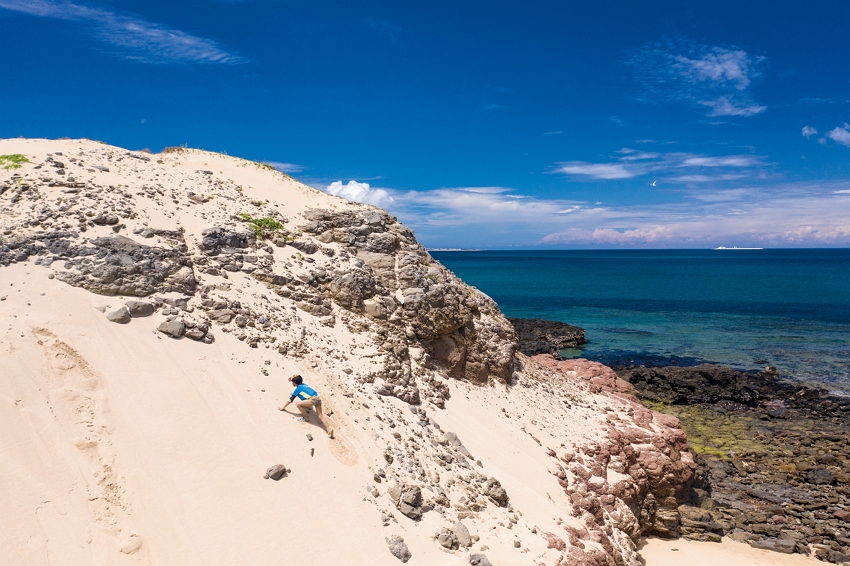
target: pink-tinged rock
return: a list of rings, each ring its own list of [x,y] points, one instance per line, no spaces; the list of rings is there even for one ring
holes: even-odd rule
[[[541,535],[547,542],[547,548],[562,551],[566,549],[566,544],[561,538],[556,535],[552,533],[546,532]]]
[[[677,417],[657,412],[653,412],[652,415],[654,422],[658,424],[669,428],[680,429],[680,421]]]

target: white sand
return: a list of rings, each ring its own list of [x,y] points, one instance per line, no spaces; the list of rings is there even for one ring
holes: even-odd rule
[[[646,540],[640,551],[648,566],[807,566],[824,563],[812,557],[806,557],[798,554],[790,555],[756,549],[745,544],[725,539],[721,543],[699,542],[683,540],[666,540],[653,538]]]

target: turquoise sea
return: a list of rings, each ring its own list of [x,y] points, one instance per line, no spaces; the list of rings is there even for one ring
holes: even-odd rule
[[[850,393],[850,249],[771,249],[763,250],[657,250],[432,252],[433,256],[467,282],[495,299],[507,316],[546,318],[585,327],[588,342],[584,348],[561,352],[567,357],[585,357],[615,366],[645,363],[690,365],[708,361],[750,370],[773,364],[784,377],[824,385],[837,392]]]

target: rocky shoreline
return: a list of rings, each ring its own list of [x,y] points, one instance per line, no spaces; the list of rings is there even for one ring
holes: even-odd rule
[[[772,367],[762,372],[745,372],[718,365],[705,364],[693,367],[619,368],[618,375],[635,387],[641,400],[652,408],[680,418],[699,466],[690,502],[680,508],[682,537],[698,540],[719,540],[720,535],[747,542],[754,547],[789,553],[814,554],[817,558],[834,563],[850,562],[850,424],[850,399],[832,395],[825,390],[783,381]]]
[[[586,343],[585,329],[560,322],[541,319],[507,318],[516,331],[518,340],[518,349],[526,355],[531,356],[542,354],[550,354],[556,359],[561,360],[560,350],[579,347]]]
[[[783,380],[773,368],[748,372],[709,363],[692,367],[613,367],[619,377],[634,386],[636,394],[647,407],[679,418],[698,467],[695,475],[679,507],[679,525],[668,534],[694,540],[719,542],[723,535],[761,549],[810,555],[831,563],[850,563],[850,398],[831,395],[829,391]],[[527,320],[516,328],[521,338],[529,333],[523,329],[535,321]]]

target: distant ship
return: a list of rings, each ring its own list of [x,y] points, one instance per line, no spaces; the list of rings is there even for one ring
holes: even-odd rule
[[[728,247],[720,246],[713,249],[716,250],[762,250],[765,248],[757,247]]]

